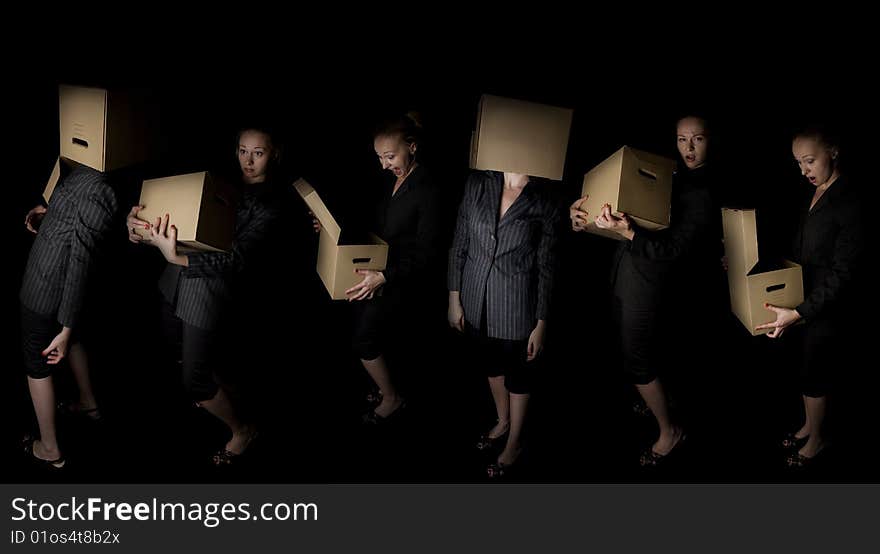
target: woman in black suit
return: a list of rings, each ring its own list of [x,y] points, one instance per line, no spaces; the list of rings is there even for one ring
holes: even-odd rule
[[[820,129],[806,129],[793,138],[792,150],[801,172],[813,187],[803,200],[799,227],[795,237],[791,259],[802,266],[805,301],[793,309],[769,305],[765,306],[776,314],[776,320],[756,329],[771,329],[767,337],[778,338],[796,322],[803,320],[805,324],[798,331],[803,344],[800,380],[805,416],[804,425],[783,440],[783,447],[799,449],[787,458],[788,466],[808,466],[827,445],[822,434],[822,426],[826,412],[827,396],[832,380],[831,370],[835,367],[845,316],[853,301],[852,293],[863,249],[863,221],[858,193],[853,184],[839,173],[839,146],[828,132]]]
[[[424,298],[423,287],[431,274],[436,274],[442,239],[440,191],[418,160],[417,155],[421,126],[413,114],[384,122],[374,133],[374,148],[383,169],[391,173],[393,178],[389,179],[374,215],[374,230],[388,245],[388,260],[384,271],[356,270],[364,279],[346,292],[356,309],[353,348],[378,390],[371,395],[379,403],[363,416],[364,424],[375,425],[385,423],[406,404],[394,380],[384,355],[395,326],[399,325],[407,310]]]
[[[612,270],[614,314],[621,338],[625,370],[657,422],[660,431],[658,439],[641,453],[640,462],[643,466],[656,466],[686,437],[683,429],[671,417],[665,388],[658,377],[658,335],[662,323],[663,299],[672,291],[674,270],[685,266],[706,275],[716,274],[720,263],[720,211],[715,203],[711,189],[714,181],[707,172],[708,146],[708,133],[705,119],[688,115],[677,122],[677,145],[685,169],[676,173],[674,180],[670,227],[654,232],[640,228],[624,214],[614,212],[612,206],[604,206],[601,214],[595,215],[595,223],[600,228],[614,231],[624,238],[617,251]],[[578,209],[583,198],[571,205],[570,214],[574,231],[583,231],[589,223],[588,214]]]
[[[236,209],[234,236],[231,248],[226,252],[193,252],[184,254],[177,251],[176,230],[168,215],[151,223],[137,218],[141,206],[133,206],[127,220],[129,241],[154,245],[169,262],[158,284],[163,296],[163,329],[169,341],[181,347],[184,386],[191,399],[225,424],[233,436],[213,457],[214,466],[224,466],[236,463],[257,435],[256,425],[244,420],[227,384],[221,380],[219,369],[221,364],[224,333],[230,329],[230,311],[233,299],[245,291],[235,287],[242,284],[246,270],[269,254],[268,249],[281,217],[280,193],[274,182],[279,150],[269,130],[258,127],[247,127],[238,133],[237,153],[241,174],[242,193]],[[150,229],[150,238],[142,239],[135,231],[135,227]]]
[[[554,272],[554,255],[560,211],[549,193],[548,184],[527,175],[486,171],[472,174],[468,179],[459,209],[454,239],[449,258],[448,279],[449,296],[448,317],[451,326],[469,337],[475,362],[486,371],[498,418],[496,425],[478,442],[479,449],[487,449],[507,436],[504,448],[487,470],[490,477],[501,477],[518,458],[522,450],[521,437],[538,357],[543,347]]]

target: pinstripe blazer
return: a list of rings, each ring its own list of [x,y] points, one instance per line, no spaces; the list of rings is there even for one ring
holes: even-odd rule
[[[50,199],[47,210],[29,254],[20,292],[20,301],[25,307],[39,314],[56,316],[59,323],[72,329],[77,324],[85,295],[90,271],[94,268],[96,257],[100,256],[119,214],[117,199],[104,174],[84,166],[77,166],[69,175],[58,183]]]
[[[514,203],[500,220],[498,216],[503,188],[503,172],[477,172],[469,176],[459,210],[455,234],[449,258],[448,287],[450,291],[459,291],[466,320],[476,328],[480,327],[484,305],[486,310],[487,333],[489,337],[511,340],[521,340],[528,337],[539,319],[546,319],[551,295],[555,262],[554,254],[561,211],[551,196],[546,183],[533,180],[528,183]]]
[[[281,217],[281,205],[272,184],[268,182],[255,185],[244,185],[243,195],[236,209],[235,230],[232,246],[228,252],[203,252],[187,254],[189,266],[183,267],[169,263],[159,280],[159,288],[166,300],[175,307],[175,315],[187,324],[210,330],[216,328],[229,304],[231,290],[241,273],[253,258],[263,254]]]

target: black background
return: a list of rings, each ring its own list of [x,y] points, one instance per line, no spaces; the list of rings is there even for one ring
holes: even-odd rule
[[[488,47],[478,56],[456,52],[421,57],[398,45],[358,55],[357,44],[345,56],[321,56],[319,41],[271,57],[215,54],[208,63],[191,54],[168,65],[170,51],[106,68],[35,64],[13,93],[9,161],[12,169],[2,213],[7,250],[3,306],[4,457],[10,481],[45,480],[19,460],[16,438],[30,423],[31,411],[18,351],[17,290],[32,238],[20,222],[41,190],[57,153],[57,87],[59,83],[148,89],[175,130],[164,138],[176,154],[174,169],[234,168],[234,137],[239,125],[268,118],[283,134],[287,175],[302,175],[319,184],[329,204],[353,219],[382,176],[371,146],[371,128],[384,116],[411,110],[420,111],[427,132],[421,158],[448,191],[450,222],[467,173],[468,147],[479,95],[489,93],[572,107],[575,115],[560,200],[566,206],[578,196],[582,174],[624,144],[675,157],[674,126],[677,116],[694,110],[711,118],[716,168],[725,175],[731,199],[771,215],[761,240],[785,245],[805,186],[790,152],[791,131],[798,125],[818,121],[834,123],[842,132],[848,174],[868,192],[872,184],[874,96],[858,55],[841,62],[839,50],[806,58],[793,49],[774,57],[758,49],[702,59],[677,46],[625,54],[610,47],[564,57],[548,52],[515,53]],[[274,482],[481,481],[486,461],[473,450],[473,440],[491,424],[493,411],[484,379],[464,362],[458,338],[445,328],[444,307],[425,309],[425,321],[408,327],[392,360],[410,390],[411,410],[403,422],[384,433],[366,433],[358,426],[367,379],[348,348],[350,325],[344,304],[330,302],[313,269],[314,246],[304,205],[292,200],[288,244],[266,283],[289,283],[265,321],[237,322],[250,331],[233,347],[236,362],[248,376],[252,412],[265,428],[260,443],[240,470],[218,475],[206,462],[225,439],[217,423],[182,400],[176,374],[157,356],[156,278],[163,265],[157,254],[124,242],[124,229],[96,288],[92,338],[95,387],[107,421],[99,428],[74,423],[61,428],[62,445],[72,462],[62,481],[193,482],[227,480]],[[723,329],[725,351],[711,351],[691,341],[688,326],[674,331],[673,359],[700,360],[702,369],[681,384],[683,418],[692,430],[688,448],[664,471],[646,472],[638,468],[638,451],[653,441],[654,425],[629,413],[634,394],[623,378],[608,321],[608,265],[614,242],[567,232],[560,242],[560,266],[542,378],[534,396],[529,449],[521,479],[535,481],[877,481],[872,432],[877,424],[870,319],[854,320],[850,330],[855,346],[840,355],[841,390],[832,407],[835,444],[824,464],[811,473],[786,473],[776,442],[783,432],[795,427],[799,404],[790,352],[765,337],[750,337],[732,317]],[[699,298],[680,306],[700,325]],[[137,199],[137,187],[128,187],[122,198]],[[445,294],[426,284],[427,299]],[[864,314],[875,304],[866,297]]]

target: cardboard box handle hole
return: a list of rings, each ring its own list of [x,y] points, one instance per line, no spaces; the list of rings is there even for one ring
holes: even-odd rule
[[[657,176],[656,173],[654,173],[648,170],[641,168],[637,172],[642,176],[648,178],[655,181],[657,180]]]

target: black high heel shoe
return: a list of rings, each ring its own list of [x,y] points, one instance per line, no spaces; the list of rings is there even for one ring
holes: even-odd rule
[[[378,389],[372,389],[366,394],[365,399],[366,403],[371,406],[375,406],[381,403],[383,396],[382,392]]]
[[[786,435],[781,442],[782,449],[790,450],[794,449],[799,450],[806,444],[809,439],[809,434],[799,438],[794,432],[786,434]]]
[[[223,447],[214,454],[211,461],[215,467],[232,467],[240,465],[246,457],[248,453],[252,452],[254,441],[258,439],[260,434],[258,430],[254,430],[245,443],[241,452],[237,453],[232,452]]]
[[[488,432],[481,435],[477,442],[476,446],[478,450],[483,451],[491,450],[504,442],[509,434],[509,424],[507,429],[501,434],[496,437],[490,437]]]
[[[42,469],[52,472],[58,472],[65,468],[66,462],[65,458],[62,456],[54,460],[47,460],[37,457],[34,451],[34,444],[37,439],[33,437],[27,436],[22,440],[25,453],[31,461]]]
[[[515,476],[519,471],[521,467],[521,462],[523,451],[521,448],[513,462],[506,464],[496,461],[488,465],[486,469],[487,473],[487,477],[491,480],[499,480]]]
[[[365,425],[379,427],[394,421],[400,418],[407,405],[406,401],[404,399],[399,406],[390,414],[384,417],[377,414],[373,408],[362,416],[362,423]]]
[[[674,453],[681,450],[685,443],[688,435],[683,431],[681,431],[680,437],[669,452],[665,454],[660,454],[653,450],[653,446],[650,446],[641,453],[640,460],[640,465],[643,467],[657,467],[669,460]]]
[[[802,469],[804,470],[809,469],[821,464],[823,460],[827,457],[826,452],[831,446],[831,442],[825,441],[820,448],[813,456],[809,457],[805,456],[798,451],[796,451],[786,457],[786,465],[788,468],[797,470]]]
[[[86,421],[96,422],[100,422],[104,419],[102,414],[97,406],[88,409],[84,409],[77,403],[59,402],[56,407],[58,413],[65,417],[80,418]]]

